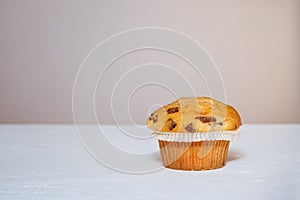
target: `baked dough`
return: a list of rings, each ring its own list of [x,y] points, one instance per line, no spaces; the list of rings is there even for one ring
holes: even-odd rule
[[[221,131],[233,131],[238,129],[241,124],[241,119],[238,113],[232,106],[228,105],[209,97],[185,97],[177,100],[157,110],[151,114],[148,118],[146,123],[147,127],[155,131],[166,132],[198,132]]]

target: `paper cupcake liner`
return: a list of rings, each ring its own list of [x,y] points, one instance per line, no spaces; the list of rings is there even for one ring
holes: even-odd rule
[[[230,141],[226,140],[207,141],[189,142],[171,142],[162,140],[158,140],[160,149],[161,157],[162,157],[163,165],[168,168],[180,170],[208,170],[215,169],[223,167],[226,163],[229,145]]]
[[[204,141],[223,140],[230,141],[234,141],[239,138],[239,131],[215,131],[211,132],[200,132],[190,133],[170,132],[155,132],[151,135],[159,140],[169,141],[178,142],[187,142]]]

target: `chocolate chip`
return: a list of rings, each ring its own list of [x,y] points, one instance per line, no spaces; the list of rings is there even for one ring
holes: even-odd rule
[[[223,122],[221,122],[217,123],[221,126],[223,126]]]
[[[198,116],[194,118],[197,119],[201,121],[203,123],[216,122],[216,118],[214,117],[202,117]]]
[[[155,115],[154,119],[153,117],[153,123],[156,123],[158,119],[158,115]]]
[[[193,133],[197,131],[193,128],[193,124],[191,123],[189,123],[185,128],[187,131]]]
[[[171,119],[168,119],[166,123],[169,129],[169,130],[173,130],[177,125],[177,123],[172,120],[174,119],[169,118]]]
[[[155,115],[152,113],[149,118],[150,121],[153,121],[153,123],[156,123],[158,119],[158,115],[153,116]]]
[[[169,108],[167,111],[168,114],[172,114],[178,112],[179,111],[178,107],[173,107],[175,108]]]

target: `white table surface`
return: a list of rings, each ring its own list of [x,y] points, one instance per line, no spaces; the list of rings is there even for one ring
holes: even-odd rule
[[[231,144],[227,165],[223,168],[217,170],[203,171],[182,171],[163,169],[150,173],[134,174],[118,172],[102,165],[87,152],[80,142],[73,125],[0,125],[0,199],[40,199],[161,199],[236,199],[240,200],[253,199],[300,199],[300,125],[243,125],[241,132],[241,136],[239,140]],[[133,142],[128,145],[129,151],[154,152],[159,150],[156,141],[150,139],[147,145],[138,145],[138,139],[135,146]],[[107,131],[112,131],[118,144],[116,135],[121,134],[111,126],[106,126]],[[158,158],[149,159],[149,164]]]

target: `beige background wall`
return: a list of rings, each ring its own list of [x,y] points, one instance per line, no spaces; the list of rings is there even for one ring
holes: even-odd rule
[[[299,107],[300,97],[300,0],[251,0],[241,1],[237,0],[223,1],[141,1],[84,1],[43,1],[35,0],[20,1],[0,0],[0,123],[72,123],[72,88],[76,73],[81,63],[89,51],[97,44],[111,35],[127,29],[146,26],[165,27],[185,33],[196,40],[204,46],[217,65],[223,78],[226,90],[227,101],[239,110],[245,123],[300,123],[300,111]],[[133,95],[129,108],[133,121],[142,124],[153,104],[163,104],[174,98],[162,88],[152,87],[141,90]],[[128,56],[115,63],[113,70],[118,73],[118,68],[135,64],[154,60],[172,65],[180,64],[180,60],[159,52],[143,51]],[[110,87],[106,87],[106,91],[98,91],[96,96],[98,99],[97,114],[103,123],[114,123],[110,107],[101,107],[101,102],[110,91]],[[121,115],[121,123],[128,123],[128,115]],[[199,87],[199,95],[205,95],[207,91]],[[181,85],[178,85],[178,93],[181,94]],[[120,102],[125,99],[119,98],[116,105]],[[198,80],[190,80],[196,84]],[[153,99],[153,95],[161,97]]]

